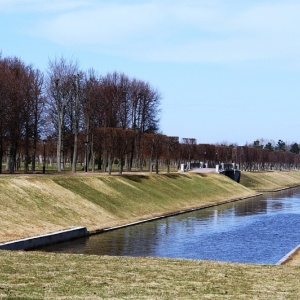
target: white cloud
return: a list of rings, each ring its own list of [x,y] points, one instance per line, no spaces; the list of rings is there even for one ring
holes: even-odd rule
[[[151,60],[186,62],[232,62],[262,60],[275,60],[285,58],[298,59],[300,52],[300,3],[293,1],[252,1],[247,3],[235,0],[223,1],[219,0],[135,1],[76,1],[64,1],[63,7],[60,1],[53,1],[45,6],[39,4],[39,9],[46,11],[48,9],[55,12],[48,16],[44,13],[34,33],[70,48],[76,46],[97,48],[99,52],[113,53],[122,56]],[[25,2],[33,7],[42,1],[15,1],[14,5]],[[0,0],[0,5],[9,2]]]
[[[110,44],[114,45],[127,40],[129,38],[137,39],[141,35],[148,34],[147,31],[154,27],[156,22],[160,23],[160,19],[164,16],[160,16],[155,5],[145,3],[141,9],[141,5],[136,6],[130,5],[112,5],[104,5],[100,7],[96,7],[91,10],[83,10],[62,14],[42,23],[41,34],[44,30],[49,38],[60,43],[81,44]]]

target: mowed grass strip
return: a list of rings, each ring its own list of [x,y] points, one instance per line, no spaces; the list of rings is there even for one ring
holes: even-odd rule
[[[259,265],[235,264],[216,262],[173,259],[143,258],[116,257],[54,254],[44,253],[16,252],[0,251],[0,299],[299,299],[300,291],[299,277],[300,273],[300,267],[290,267]]]
[[[0,242],[42,234],[68,228],[72,226],[85,226],[90,230],[98,229],[121,225],[165,214],[216,203],[234,198],[248,196],[255,193],[251,190],[236,183],[227,177],[219,174],[200,175],[196,174],[176,174],[142,175],[135,174],[120,176],[112,176],[92,174],[34,176],[0,177]]]

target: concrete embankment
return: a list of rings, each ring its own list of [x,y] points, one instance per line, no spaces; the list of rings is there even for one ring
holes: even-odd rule
[[[28,238],[17,240],[0,244],[0,250],[28,250],[52,244],[71,240],[77,238],[83,237],[88,235],[88,231],[87,231],[86,227],[76,227],[70,229],[64,230],[57,232],[47,234]]]

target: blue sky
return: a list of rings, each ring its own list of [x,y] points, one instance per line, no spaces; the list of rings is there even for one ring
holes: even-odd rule
[[[3,56],[15,56],[43,71],[47,69],[48,61],[61,56],[77,60],[81,69],[86,70],[93,68],[104,75],[108,72],[117,71],[123,72],[129,76],[147,81],[161,92],[162,98],[161,106],[162,110],[160,127],[163,133],[172,136],[196,138],[198,143],[235,143],[242,145],[260,139],[277,141],[281,139],[288,143],[300,142],[300,120],[299,115],[300,83],[300,1],[284,0],[124,0],[53,0],[49,1],[33,0],[0,0],[0,50]]]

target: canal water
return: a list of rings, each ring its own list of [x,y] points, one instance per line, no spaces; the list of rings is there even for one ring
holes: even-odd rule
[[[161,257],[206,260],[214,260],[230,262],[265,264],[275,264],[284,256],[300,243],[300,188],[294,188],[285,191],[265,194],[262,196],[197,211],[125,228],[120,229],[92,236],[54,245],[40,249],[44,251],[101,255],[152,257]]]

